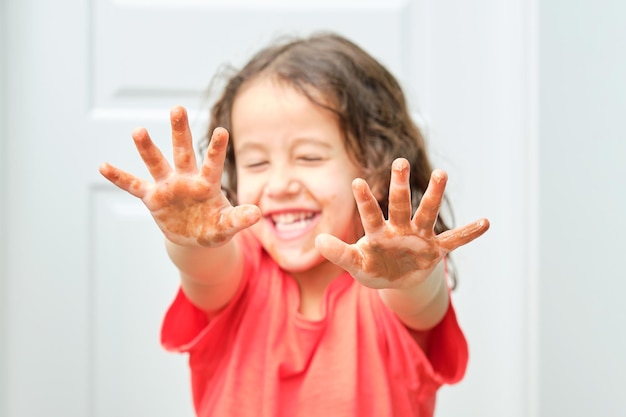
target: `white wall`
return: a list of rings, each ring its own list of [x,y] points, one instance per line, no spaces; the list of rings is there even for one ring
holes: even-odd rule
[[[503,0],[437,0],[429,2],[430,70],[426,105],[429,143],[438,167],[446,169],[450,178],[447,189],[458,226],[483,216],[491,221],[491,229],[478,240],[454,253],[459,269],[459,288],[453,295],[460,322],[468,338],[470,359],[465,379],[458,385],[441,390],[439,409],[443,415],[467,415],[525,417],[530,415],[529,328],[527,324],[529,271],[527,259],[531,227],[529,213],[530,190],[526,174],[532,165],[526,148],[529,135],[532,82],[527,76],[529,62],[527,57],[534,46],[525,36],[533,22],[533,16],[524,1]],[[463,403],[453,414],[447,407]]]
[[[6,124],[4,119],[6,102],[5,80],[6,54],[6,37],[5,28],[7,27],[6,20],[5,0],[0,0],[0,416],[4,416],[6,412],[5,408],[6,381],[6,322],[7,318],[6,309],[7,302],[6,301],[7,294],[6,285],[6,243],[5,222],[6,218],[5,214],[6,200],[5,202],[6,188],[5,184],[6,178],[5,170],[6,164],[6,140],[5,136],[6,132],[5,128]]]
[[[470,2],[459,0],[433,0],[426,3],[437,20],[429,22],[431,68],[446,69],[430,73],[424,106],[429,109],[427,122],[439,161],[450,172],[452,200],[461,224],[483,214],[493,220],[493,229],[478,243],[457,254],[463,269],[456,299],[459,309],[471,312],[460,317],[472,343],[472,358],[467,380],[441,394],[450,403],[468,397],[478,382],[496,380],[512,387],[508,396],[493,398],[491,391],[467,400],[468,415],[495,415],[515,407],[523,397],[531,401],[517,414],[532,417],[626,415],[621,392],[626,366],[625,306],[626,274],[619,268],[626,230],[626,136],[620,119],[626,110],[626,3],[622,0],[571,1],[563,0],[485,0]],[[0,0],[0,415],[5,415],[7,319],[8,295],[6,277],[8,245],[5,236],[7,212],[7,128],[6,76],[7,2]],[[534,88],[532,47],[536,34],[532,25],[532,3],[539,7],[539,93],[535,104],[527,90]],[[528,317],[501,312],[528,312],[524,303],[536,295],[539,309]],[[511,358],[526,357],[529,345],[538,363],[515,363]],[[504,244],[512,248],[504,258],[491,256]],[[539,114],[538,143],[534,143],[534,111]],[[494,337],[489,331],[500,335],[500,343],[493,346],[480,342]],[[479,51],[465,56],[446,52],[458,50],[459,42],[465,51]],[[526,327],[530,321],[536,327],[538,339],[534,346],[532,329]],[[478,194],[488,210],[471,204]],[[491,293],[500,297],[496,304],[484,302]],[[537,172],[531,171],[535,150],[538,157]],[[527,243],[537,242],[529,255]],[[537,258],[537,267],[524,263]],[[514,378],[514,382],[501,380],[504,375]],[[528,381],[519,380],[518,375],[528,375]],[[486,87],[498,94],[485,95]],[[457,138],[465,138],[460,147]],[[476,169],[476,160],[484,162]]]
[[[539,416],[626,416],[624,397],[626,366],[626,274],[623,268],[626,228],[626,129],[623,121],[626,107],[626,3],[622,0],[571,1],[564,0],[544,0],[540,2],[539,185],[539,318]]]

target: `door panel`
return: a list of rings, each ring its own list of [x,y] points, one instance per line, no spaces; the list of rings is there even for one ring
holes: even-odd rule
[[[222,64],[231,63],[239,66],[261,47],[282,35],[309,33],[316,30],[334,30],[349,36],[366,47],[401,78],[406,79],[409,71],[405,51],[412,49],[410,34],[410,16],[415,7],[409,2],[368,1],[364,3],[353,1],[339,1],[323,3],[308,1],[275,5],[270,2],[236,2],[232,5],[226,1],[161,1],[157,2],[94,0],[91,25],[93,45],[91,49],[93,108],[98,109],[151,109],[168,108],[178,99],[198,100],[211,77]]]
[[[169,262],[163,244],[163,238],[143,204],[135,198],[107,187],[98,186],[91,189],[91,210],[94,215],[93,228],[90,234],[94,251],[92,275],[92,317],[94,412],[95,417],[132,415],[167,416],[193,416],[186,361],[185,356],[166,353],[159,345],[160,320],[168,303],[172,300],[178,288],[176,268]]]

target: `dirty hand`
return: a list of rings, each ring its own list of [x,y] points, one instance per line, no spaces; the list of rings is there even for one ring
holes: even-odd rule
[[[393,161],[389,197],[388,219],[385,220],[379,205],[366,182],[360,178],[353,181],[353,190],[362,222],[365,235],[354,244],[348,244],[331,235],[325,234],[317,236],[316,245],[322,255],[348,272],[363,285],[372,288],[411,288],[426,280],[436,266],[449,252],[478,238],[489,228],[489,223],[485,218],[461,227],[435,235],[434,229],[447,181],[447,174],[441,170],[433,171],[428,187],[414,216],[410,217],[412,213],[409,179],[409,164],[406,159],[400,158]]]
[[[144,128],[136,128],[132,134],[135,145],[155,182],[150,182],[106,163],[100,166],[100,173],[117,186],[143,201],[167,239],[176,244],[187,246],[218,246],[228,241],[239,231],[250,226],[260,219],[260,209],[252,205],[232,206],[221,190],[221,180],[228,139],[228,132],[222,128],[215,129],[202,165],[198,170],[186,110],[182,107],[174,107],[170,113],[172,135],[174,170],[170,165]]]

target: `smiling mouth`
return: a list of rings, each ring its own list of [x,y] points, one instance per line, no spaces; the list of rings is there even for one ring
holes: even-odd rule
[[[315,212],[301,212],[297,213],[285,213],[275,214],[270,217],[275,227],[278,232],[292,232],[305,230],[317,215]]]
[[[285,238],[290,237],[294,237],[300,233],[305,233],[312,225],[314,220],[318,215],[318,213],[310,211],[304,212],[279,213],[268,216],[274,225],[274,229]]]

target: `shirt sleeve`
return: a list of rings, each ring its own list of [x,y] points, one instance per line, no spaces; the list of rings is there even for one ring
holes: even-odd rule
[[[404,380],[412,387],[429,395],[444,384],[453,384],[460,381],[464,376],[468,361],[468,348],[466,340],[457,320],[453,303],[451,299],[443,319],[430,331],[428,342],[429,347],[427,353],[420,347],[409,330],[402,322],[384,303],[377,293],[372,305],[374,309],[374,316],[372,320],[376,321],[383,348],[383,355],[389,356],[389,367],[394,374],[403,375]]]
[[[429,359],[433,370],[435,379],[441,384],[452,384],[460,381],[463,377],[467,368],[468,358],[468,347],[466,339],[458,323],[452,301],[450,301],[448,309],[445,315],[439,324],[432,329],[429,342]]]
[[[434,327],[431,331],[429,343],[429,351],[428,358],[434,372],[435,381],[439,384],[451,384],[459,382],[464,377],[468,362],[468,346],[465,336],[458,323],[452,299],[452,291],[449,285],[448,289],[449,301],[449,305],[446,313],[438,325]],[[445,280],[448,284],[450,282],[448,259],[444,258],[444,268]]]
[[[175,351],[184,352],[188,351],[203,330],[208,326],[209,322],[207,315],[202,311],[193,305],[188,299],[180,287],[173,302],[168,309],[163,321],[161,331],[161,343],[164,348],[170,351]]]
[[[243,246],[244,258],[244,271],[241,285],[234,297],[224,309],[210,319],[207,314],[198,308],[188,299],[183,290],[179,288],[178,293],[166,312],[161,329],[161,344],[167,350],[177,352],[190,352],[198,347],[196,346],[210,336],[218,336],[222,328],[225,332],[228,326],[222,322],[228,321],[232,327],[234,318],[233,311],[237,305],[241,304],[242,300],[246,295],[249,282],[249,277],[254,275],[254,269],[258,268],[260,247],[254,238],[243,232],[237,236]]]

